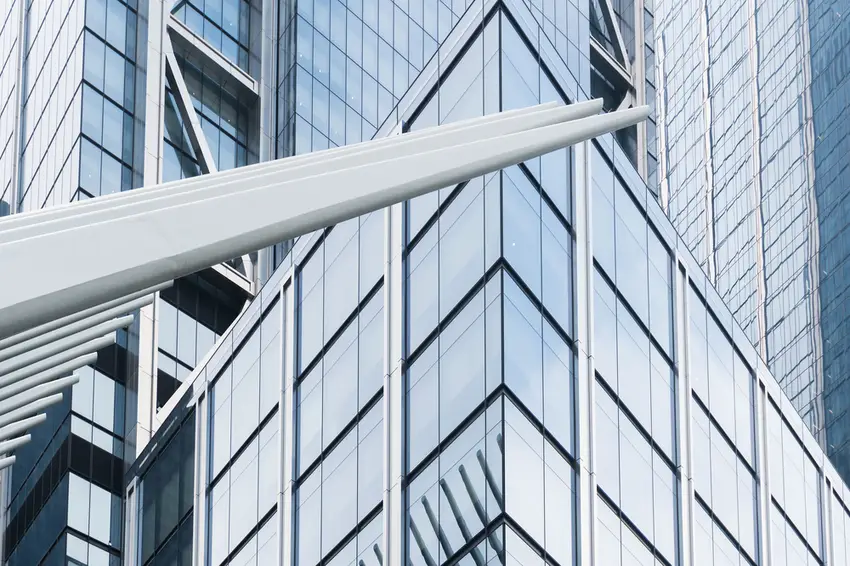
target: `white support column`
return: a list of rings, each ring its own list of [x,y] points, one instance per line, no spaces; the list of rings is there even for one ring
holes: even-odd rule
[[[821,487],[822,493],[820,510],[824,536],[823,560],[825,564],[830,565],[836,564],[834,557],[834,550],[832,536],[832,530],[833,526],[832,519],[832,507],[834,503],[834,499],[832,495],[832,490],[831,483],[827,478],[825,474],[821,473]]]
[[[122,563],[126,566],[137,566],[138,562],[137,556],[138,552],[138,548],[137,543],[139,538],[137,526],[137,521],[140,511],[139,501],[140,501],[139,493],[140,485],[138,479],[134,477],[125,490],[125,498],[123,522],[125,536],[123,537],[122,556]]]
[[[206,382],[204,392],[196,402],[195,417],[195,447],[194,500],[193,529],[193,565],[198,566],[206,565],[206,537],[208,518],[208,507],[206,497],[206,490],[209,479],[208,465],[209,461],[207,448],[209,444],[209,400],[209,381]]]
[[[278,496],[278,545],[280,554],[278,560],[279,566],[289,566],[294,563],[294,530],[295,512],[294,503],[295,477],[295,429],[296,425],[295,404],[295,334],[297,329],[295,322],[295,306],[297,297],[295,265],[285,279],[290,281],[287,291],[281,295],[284,302],[281,306],[282,326],[282,349],[283,355],[282,382],[279,400],[280,436],[280,448],[281,460],[279,480],[280,490]]]
[[[677,255],[674,262],[674,297],[676,340],[676,346],[678,369],[676,408],[676,440],[679,457],[678,468],[680,479],[679,513],[681,517],[681,546],[682,566],[690,566],[696,563],[693,553],[693,531],[695,495],[692,473],[693,456],[692,451],[691,409],[692,405],[688,346],[690,338],[688,276]]]
[[[265,162],[275,159],[275,145],[277,133],[277,107],[278,31],[278,0],[262,0],[262,20],[260,44],[261,55],[260,59],[259,102],[259,162]],[[272,248],[267,247],[258,251],[256,263],[253,267],[250,279],[255,290],[270,276],[273,268]]]
[[[768,464],[768,440],[771,435],[769,413],[769,406],[770,400],[766,392],[760,385],[761,379],[756,378],[755,388],[756,402],[757,400],[755,431],[759,480],[758,487],[759,521],[760,521],[759,540],[761,551],[761,559],[763,564],[771,564],[771,538],[770,519],[772,511],[772,506],[770,502],[771,483],[770,472]]]
[[[591,142],[584,142],[575,146],[573,159],[575,172],[574,192],[575,196],[576,283],[577,353],[576,390],[577,431],[576,435],[577,449],[579,501],[578,506],[578,553],[581,564],[595,564],[596,558],[595,540],[596,492],[596,479],[594,471],[595,381],[595,366],[593,356],[593,269],[591,229],[592,211]]]
[[[403,224],[404,204],[397,204],[384,210],[385,226],[384,317],[384,338],[385,342],[383,410],[384,418],[384,547],[387,566],[400,566],[405,563],[404,530],[405,496],[403,487],[405,452],[404,418],[403,329]]]
[[[166,63],[163,42],[166,35],[172,0],[149,0],[142,4],[140,14],[147,10],[147,21],[138,24],[147,26],[147,44],[138,46],[143,55],[140,58],[140,70],[144,70],[146,85],[137,89],[137,97],[144,95],[144,122],[136,118],[136,127],[144,130],[143,186],[148,187],[162,182],[164,134],[165,97],[164,80]],[[128,384],[135,389],[137,402],[135,423],[128,423],[126,438],[127,446],[125,460],[132,462],[148,443],[152,434],[156,401],[156,387],[158,338],[157,327],[159,292],[152,305],[140,309],[138,332],[138,368],[135,384]]]

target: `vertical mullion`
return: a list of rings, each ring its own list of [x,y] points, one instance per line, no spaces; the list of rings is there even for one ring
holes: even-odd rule
[[[690,377],[691,373],[689,349],[690,335],[688,288],[688,276],[677,255],[674,265],[674,328],[676,340],[676,357],[678,368],[675,384],[676,388],[676,413],[675,417],[680,494],[678,499],[679,533],[682,566],[689,566],[695,562],[696,558],[693,554],[693,535],[695,495],[692,466],[693,459],[692,448],[692,418],[691,414],[692,402]]]
[[[593,288],[592,223],[591,161],[590,157],[591,141],[575,145],[575,182],[574,187],[575,243],[576,283],[575,287],[576,347],[578,353],[576,392],[576,444],[578,487],[578,518],[579,534],[576,546],[580,563],[593,563],[596,558],[595,544],[596,482],[594,467],[595,388],[594,383],[595,364],[593,356]]]
[[[295,416],[295,371],[296,367],[295,338],[297,327],[295,315],[295,307],[297,296],[295,269],[294,265],[289,270],[288,276],[284,280],[290,282],[287,290],[281,292],[281,361],[281,386],[279,394],[279,453],[281,458],[279,474],[278,513],[278,565],[287,566],[294,563],[295,551],[294,537],[295,507],[293,503],[294,489],[296,421]]]

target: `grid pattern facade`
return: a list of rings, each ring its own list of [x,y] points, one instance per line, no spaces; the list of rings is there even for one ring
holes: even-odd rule
[[[179,563],[262,565],[495,564],[694,564],[799,564],[837,564],[847,552],[850,494],[711,284],[613,136],[606,136],[298,239],[259,294],[163,410],[170,415],[128,475],[129,540],[138,547],[128,564]],[[581,96],[565,77],[564,61],[534,49],[532,13],[520,3],[487,10],[436,81],[417,80],[426,93],[401,97],[398,118],[406,131],[537,103]],[[378,129],[378,137],[397,130],[389,123]],[[189,484],[195,486],[191,505],[183,496]]]
[[[4,144],[5,213],[30,211],[129,189],[140,184],[134,175],[137,153],[135,142],[138,14],[136,0],[75,0],[71,1],[37,1],[13,3],[4,23],[5,66],[1,80],[16,82],[21,90],[5,91],[2,126],[9,142]],[[119,331],[116,344],[99,352],[97,364],[76,371],[80,380],[50,412],[44,426],[32,432],[33,440],[15,453],[18,465],[6,473],[4,508],[4,561],[9,564],[119,564],[123,533],[122,512],[126,406],[135,397],[127,394],[128,370],[134,359],[134,328]],[[22,35],[16,44],[16,28]]]
[[[659,2],[657,42],[664,125],[659,151],[665,155],[661,175],[667,213],[711,278],[719,292],[813,431],[824,442],[824,430],[830,426],[824,402],[825,372],[821,351],[834,340],[821,325],[821,303],[834,301],[824,290],[819,248],[823,239],[817,199],[813,95],[815,87],[807,3],[766,1]]]
[[[32,432],[34,440],[16,452],[17,464],[4,477],[4,562],[9,564],[118,565],[123,544],[123,476],[142,437],[136,422],[140,415],[150,418],[234,320],[248,295],[249,282],[230,284],[225,276],[207,273],[179,282],[157,300],[160,328],[143,328],[145,316],[138,313],[130,329],[118,331],[118,344],[98,352],[98,364],[76,371],[81,381],[66,393],[62,404],[47,411],[47,423]],[[150,16],[155,10],[155,0],[55,0],[12,3],[2,10],[3,96],[0,130],[3,140],[2,216],[141,187],[147,153],[160,153],[156,144],[145,146],[146,122],[157,122],[157,113],[144,115],[151,88],[144,71],[155,57],[148,44]],[[197,111],[216,166],[227,169],[258,161],[257,118],[253,105],[228,95],[220,72],[214,80],[185,60],[180,52],[191,104]],[[162,140],[162,176],[144,174],[157,180],[186,177],[200,173],[183,119],[178,112],[173,93],[163,78],[164,127],[157,130]],[[220,32],[240,40],[233,64],[249,65],[245,49],[253,49],[244,20],[255,13],[240,13],[232,30],[231,6],[219,7],[224,19],[215,19],[214,5],[183,7],[204,10]],[[147,347],[155,355],[153,377],[145,383],[139,363]],[[233,52],[220,39],[216,46],[226,58]],[[150,396],[150,410],[145,410],[145,396]],[[235,2],[238,11],[250,4]]]
[[[18,119],[16,102],[21,94],[18,88],[20,38],[20,14],[24,0],[13,0],[6,3],[0,11],[2,22],[0,26],[0,84],[0,154],[0,217],[10,214],[14,209],[16,183],[13,177],[16,170],[14,163],[16,120]]]
[[[850,96],[848,45],[850,41],[850,24],[841,17],[841,6],[835,3],[825,4],[810,2],[808,21],[812,65],[811,74],[811,98],[813,123],[814,163],[813,167],[815,203],[819,242],[818,250],[820,265],[818,283],[820,329],[823,340],[823,388],[826,447],[841,472],[850,478],[850,427],[846,424],[850,405],[847,350],[849,332],[846,320],[848,289],[844,275],[848,261],[847,218],[844,212],[847,208],[846,190],[850,183],[850,171],[844,158],[850,144],[850,119],[848,115]]]

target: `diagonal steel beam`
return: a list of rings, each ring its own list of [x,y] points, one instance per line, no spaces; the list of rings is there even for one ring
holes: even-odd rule
[[[429,150],[417,150],[417,145],[405,145],[405,135],[390,150],[363,155],[359,163],[288,181],[264,183],[228,183],[222,195],[211,197],[201,189],[190,201],[177,204],[168,197],[161,197],[157,208],[100,222],[83,219],[87,224],[0,245],[0,264],[29,270],[34,275],[23,285],[11,285],[0,292],[0,338],[151,285],[180,277],[220,262],[447,186],[516,164],[541,155],[642,121],[649,114],[648,106],[545,126],[506,135],[456,143],[463,130],[421,143]]]
[[[311,159],[292,165],[289,159],[283,159],[255,174],[227,177],[218,182],[219,176],[207,177],[205,184],[202,179],[190,189],[152,191],[141,198],[122,200],[120,206],[80,209],[74,214],[64,213],[61,218],[32,223],[27,226],[0,232],[0,244],[50,233],[163,208],[233,193],[238,187],[251,188],[280,184],[330,172],[338,172],[367,163],[390,161],[394,159],[489,138],[495,139],[507,135],[591,116],[601,109],[601,99],[569,106],[553,107],[531,115],[506,116],[503,120],[477,122],[467,127],[441,132],[451,136],[443,136],[439,130],[427,136],[393,138],[391,143],[365,145],[357,151],[344,152],[324,159]]]
[[[613,34],[615,39],[614,44],[617,51],[627,72],[631,75],[631,65],[617,18],[614,12],[611,0],[601,0],[600,3],[603,12],[602,16],[609,29]]]
[[[219,83],[231,90],[235,90],[241,95],[246,95],[253,98],[259,97],[259,86],[256,80],[219,51],[172,14],[166,15],[168,33],[177,48],[183,50],[193,58],[198,60],[193,62],[214,73]]]
[[[202,173],[216,173],[217,168],[208,143],[203,133],[202,127],[175,55],[169,37],[164,35],[164,48],[166,64],[166,75],[172,89],[177,108],[197,159]]]
[[[163,38],[166,63],[166,74],[174,95],[175,102],[196,157],[202,174],[216,173],[218,171],[215,160],[207,140],[178,62],[175,55],[170,37],[167,33]],[[252,280],[253,263],[249,255],[245,254],[241,257],[245,268],[245,276]]]

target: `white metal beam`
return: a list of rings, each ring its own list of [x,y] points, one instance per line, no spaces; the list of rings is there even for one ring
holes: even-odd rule
[[[97,353],[93,353],[78,357],[70,361],[16,382],[10,383],[0,388],[0,401],[4,400],[32,388],[52,381],[63,376],[67,375],[75,370],[87,365],[91,365],[97,362]]]
[[[351,156],[397,144],[399,137],[379,139],[243,167],[221,172],[205,177],[195,177],[130,191],[120,192],[76,203],[70,203],[26,213],[13,215],[0,219],[0,244],[24,237],[22,233],[7,234],[12,230],[39,225],[43,227],[45,222],[108,209],[165,195],[172,196],[232,179],[245,183],[270,173],[280,173],[289,169],[317,163],[327,164],[329,159]],[[461,121],[441,126],[432,127],[404,135],[404,140],[408,142],[512,118],[529,117],[538,113],[556,108],[559,104],[551,102],[532,107],[514,110]],[[602,99],[597,99],[570,105],[576,118],[593,115],[602,109]],[[24,233],[28,237],[42,232]],[[503,126],[494,132],[505,131]]]
[[[9,440],[0,442],[0,454],[7,454],[13,450],[27,443],[31,440],[31,435],[27,434],[22,436],[13,438]]]
[[[237,176],[228,182],[215,183],[213,178],[207,176],[208,182],[199,184],[192,190],[175,194],[171,191],[161,191],[155,198],[152,194],[146,199],[138,199],[133,203],[110,207],[95,213],[85,212],[69,215],[61,221],[42,222],[26,229],[14,229],[0,235],[0,244],[13,240],[19,240],[58,231],[139,214],[172,206],[180,205],[230,194],[242,187],[248,190],[260,187],[298,181],[309,177],[333,172],[338,173],[369,163],[388,162],[394,159],[441,149],[447,146],[457,146],[488,138],[497,139],[502,136],[575,120],[597,113],[601,108],[601,101],[592,101],[587,103],[552,108],[530,115],[513,116],[497,122],[488,122],[450,131],[451,137],[445,137],[438,134],[417,138],[404,136],[395,139],[395,144],[381,144],[376,148],[365,147],[362,151],[344,153],[338,156],[312,160],[296,166],[290,166],[286,159],[276,161],[277,167],[265,169],[262,175],[257,175],[247,178]]]
[[[45,334],[94,316],[112,309],[116,314],[108,318],[113,317],[135,309],[123,307],[140,298],[151,295],[170,286],[171,281],[136,292],[121,298],[101,304],[95,307],[77,312],[69,316],[57,319],[0,341],[0,352],[17,345],[22,342],[36,338]]]
[[[0,363],[0,377],[4,377],[16,371],[72,349],[94,339],[130,325],[134,319],[133,315],[126,316],[99,324],[91,328],[61,339],[30,351],[25,351],[19,355]]]
[[[0,427],[8,426],[29,417],[37,414],[49,407],[62,401],[62,393],[56,393],[47,397],[37,399],[30,403],[6,413],[0,413]]]
[[[91,329],[96,326],[111,321],[117,317],[125,315],[152,303],[155,295],[147,295],[141,298],[137,299],[68,325],[21,342],[7,348],[0,348],[0,362],[2,362],[49,344],[70,337]],[[104,332],[97,332],[96,335],[102,335]]]
[[[57,379],[30,389],[11,397],[0,403],[0,416],[9,414],[16,410],[29,405],[32,403],[46,398],[76,384],[80,379],[78,375],[74,374],[63,378]]]
[[[16,456],[8,456],[10,457],[0,458],[0,470],[2,470],[9,467],[14,464],[16,460]]]
[[[300,177],[266,183],[229,183],[212,198],[208,194],[215,189],[199,190],[193,199],[160,197],[155,208],[140,206],[145,212],[124,216],[112,210],[102,213],[111,220],[91,222],[91,218],[79,219],[87,224],[0,245],[0,264],[18,266],[34,275],[23,285],[12,285],[0,292],[0,338],[30,327],[159,282],[180,277],[221,261],[439,189],[639,122],[648,115],[648,107],[634,109],[518,131],[497,137],[487,136],[470,142],[466,129],[435,136],[410,144],[401,135],[389,150],[364,151],[357,162]]]
[[[46,414],[42,413],[31,417],[20,420],[14,423],[1,428],[0,429],[0,441],[4,441],[13,438],[42,423],[46,420]]]
[[[65,363],[85,355],[98,351],[115,343],[116,337],[114,333],[110,333],[109,335],[101,337],[81,345],[62,352],[54,356],[12,372],[0,379],[0,387],[4,387],[23,380],[39,373],[44,372]]]

